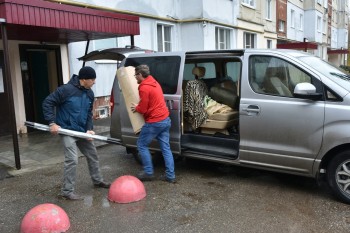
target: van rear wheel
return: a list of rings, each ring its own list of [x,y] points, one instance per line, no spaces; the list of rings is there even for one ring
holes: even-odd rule
[[[330,187],[334,195],[340,200],[346,203],[350,204],[350,150],[346,150],[346,151],[341,152],[333,158],[330,162],[327,167],[327,178],[328,184]]]

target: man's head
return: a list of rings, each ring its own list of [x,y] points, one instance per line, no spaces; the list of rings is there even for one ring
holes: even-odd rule
[[[138,84],[140,84],[146,77],[150,75],[150,71],[148,66],[146,65],[140,65],[135,68],[135,77],[137,80]]]
[[[92,67],[86,66],[80,69],[78,77],[79,77],[80,85],[87,89],[89,89],[95,84],[96,74],[95,70]]]

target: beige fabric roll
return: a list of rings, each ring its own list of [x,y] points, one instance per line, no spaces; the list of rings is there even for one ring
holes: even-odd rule
[[[135,112],[134,114],[131,110],[131,107],[132,103],[138,104],[140,100],[139,98],[138,85],[136,78],[134,76],[135,72],[135,68],[132,66],[128,66],[130,67],[122,67],[117,70],[117,76],[122,92],[125,102],[128,114],[129,117],[133,128],[134,133],[137,134],[141,131],[141,129],[145,122],[143,117],[142,114]]]

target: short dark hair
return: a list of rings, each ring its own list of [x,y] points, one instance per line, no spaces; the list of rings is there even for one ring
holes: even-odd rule
[[[135,72],[136,74],[139,73],[145,78],[150,75],[150,70],[148,66],[148,65],[143,64],[141,65],[140,65],[135,68]]]

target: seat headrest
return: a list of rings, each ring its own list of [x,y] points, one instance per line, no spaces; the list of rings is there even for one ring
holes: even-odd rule
[[[198,77],[199,78],[204,77],[206,69],[205,71],[205,67],[194,67],[192,70],[192,74]]]

